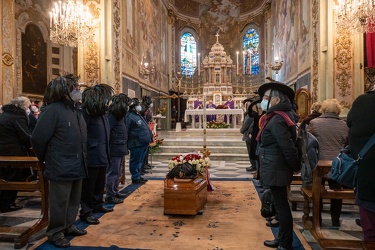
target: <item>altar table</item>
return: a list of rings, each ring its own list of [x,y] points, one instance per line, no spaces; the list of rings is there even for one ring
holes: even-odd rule
[[[222,114],[226,116],[228,125],[230,121],[230,115],[232,115],[232,122],[231,127],[235,128],[238,123],[243,121],[244,117],[244,114],[242,109],[206,109],[206,115],[215,115]],[[195,129],[195,118],[196,114],[199,117],[198,128],[202,128],[203,115],[204,111],[203,109],[195,109],[191,110],[187,109],[186,111],[185,109],[185,122],[191,121],[193,129],[194,127]],[[238,115],[239,117],[240,115],[240,119],[236,119]]]

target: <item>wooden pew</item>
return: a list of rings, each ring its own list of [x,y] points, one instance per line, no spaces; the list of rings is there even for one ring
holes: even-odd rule
[[[288,197],[288,201],[291,203],[292,207],[292,211],[297,211],[297,203],[301,203],[304,202],[304,198],[303,197],[300,193],[298,194],[292,191],[292,186],[296,186],[301,187],[302,183],[301,175],[299,174],[294,174],[293,176],[292,183],[287,187]]]
[[[10,241],[14,241],[14,248],[18,249],[25,246],[30,236],[46,227],[48,223],[48,181],[43,177],[44,164],[41,164],[36,157],[26,156],[0,156],[0,168],[10,167],[23,169],[24,168],[32,168],[38,174],[38,178],[36,181],[28,182],[13,181],[11,182],[0,179],[0,190],[14,190],[30,192],[33,191],[41,191],[41,213],[37,222],[31,227],[0,227],[0,240]]]
[[[354,189],[336,190],[332,190],[322,185],[322,180],[323,176],[331,171],[332,161],[319,161],[317,167],[313,171],[313,184],[311,189],[305,188],[301,188],[302,193],[304,197],[304,213],[302,219],[303,224],[305,229],[308,229],[313,236],[319,244],[323,249],[363,249],[364,243],[359,240],[352,240],[330,239],[324,237],[320,224],[319,219],[320,215],[319,206],[321,199],[350,199],[354,200],[355,198]],[[312,201],[312,215],[310,218],[310,209],[309,205]]]

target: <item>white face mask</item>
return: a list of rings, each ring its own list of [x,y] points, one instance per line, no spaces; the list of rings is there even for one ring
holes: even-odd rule
[[[80,90],[76,89],[77,90],[74,90],[69,94],[71,99],[75,102],[77,102],[81,101],[82,97],[82,94]]]
[[[269,100],[262,99],[264,100],[261,101],[261,107],[263,111],[266,111],[267,109],[267,107]],[[269,107],[271,107],[271,104],[269,104]]]
[[[151,109],[153,107],[153,103],[152,102],[149,106]]]
[[[31,111],[29,108],[25,110],[28,117],[30,115]]]
[[[143,109],[142,108],[140,105],[137,105],[135,108],[136,111],[139,112]]]

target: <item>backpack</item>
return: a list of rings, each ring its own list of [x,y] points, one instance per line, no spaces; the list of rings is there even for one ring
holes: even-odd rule
[[[302,187],[311,188],[312,186],[312,170],[316,167],[318,160],[319,144],[316,138],[311,133],[307,131],[307,126],[304,128],[300,128],[299,133],[296,144],[301,164],[301,171]]]
[[[271,192],[268,188],[267,190],[265,190],[262,197],[261,206],[261,210],[260,210],[262,217],[267,218],[274,216],[276,212],[276,209],[275,209],[273,197]]]

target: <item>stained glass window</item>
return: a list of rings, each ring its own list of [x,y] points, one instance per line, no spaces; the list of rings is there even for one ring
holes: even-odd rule
[[[246,75],[253,74],[258,74],[259,72],[259,49],[258,51],[259,45],[259,37],[258,33],[255,29],[251,28],[246,32],[246,33],[243,38],[243,50],[244,60],[243,64],[244,66],[243,73],[248,74]]]
[[[181,37],[181,46],[180,50],[181,55],[181,59],[180,63],[181,67],[181,72],[183,76],[193,76],[197,66],[197,46],[196,41],[194,37],[191,33],[187,32],[185,32]]]

